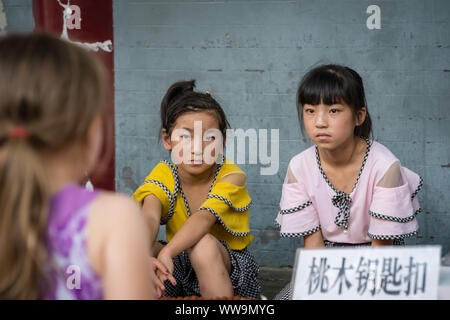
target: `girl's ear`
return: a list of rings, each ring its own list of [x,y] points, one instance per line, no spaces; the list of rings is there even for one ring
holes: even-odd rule
[[[161,137],[164,148],[168,151],[172,151],[171,138],[166,129],[162,129],[161,132]]]
[[[88,142],[90,154],[94,154],[93,159],[94,161],[98,160],[102,147],[104,137],[103,136],[103,120],[101,116],[96,116],[89,128],[88,135]]]
[[[359,126],[363,124],[365,120],[367,114],[367,110],[366,107],[362,107],[361,109],[356,112],[356,126]]]
[[[88,129],[87,137],[85,142],[80,145],[82,152],[86,156],[80,162],[83,166],[83,171],[89,174],[95,169],[98,164],[101,154],[103,143],[104,138],[103,133],[103,120],[100,116],[96,116],[90,125]]]

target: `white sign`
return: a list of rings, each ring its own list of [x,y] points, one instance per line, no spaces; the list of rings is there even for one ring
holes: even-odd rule
[[[414,299],[437,299],[441,250],[441,246],[407,246],[401,247],[390,246],[386,247],[307,249],[297,249],[296,260],[291,284],[293,300],[322,299],[369,299],[373,300]]]

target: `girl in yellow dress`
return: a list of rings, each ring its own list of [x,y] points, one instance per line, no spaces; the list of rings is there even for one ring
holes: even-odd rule
[[[165,296],[173,297],[197,295],[208,298],[237,296],[255,298],[259,298],[260,288],[257,278],[259,267],[254,257],[247,249],[253,239],[249,227],[249,211],[251,199],[246,188],[246,175],[239,167],[223,156],[226,129],[230,126],[222,109],[209,93],[194,92],[195,80],[174,83],[168,90],[161,104],[161,137],[164,148],[170,152],[172,162],[164,161],[155,166],[144,182],[132,196],[142,205],[152,236],[151,243],[157,256],[158,274],[164,285],[163,290]],[[166,243],[161,243],[156,241],[160,223],[166,225]]]

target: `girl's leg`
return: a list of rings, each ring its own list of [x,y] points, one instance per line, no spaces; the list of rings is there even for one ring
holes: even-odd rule
[[[189,258],[196,273],[200,288],[201,295],[206,298],[223,297],[230,297],[234,295],[234,291],[230,280],[231,266],[230,258],[227,250],[215,237],[207,233],[197,244],[190,249],[188,251]]]
[[[156,258],[161,250],[165,245],[161,243],[158,241],[157,241],[153,244],[152,249],[152,255]]]

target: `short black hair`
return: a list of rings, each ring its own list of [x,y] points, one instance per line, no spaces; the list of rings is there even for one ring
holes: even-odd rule
[[[367,112],[365,120],[361,125],[355,128],[354,135],[366,139],[370,139],[372,134],[372,122],[368,111],[367,106],[362,78],[356,71],[348,67],[334,64],[328,64],[319,66],[309,71],[302,79],[297,92],[297,109],[301,127],[303,133],[303,107],[305,104],[314,105],[322,104],[331,105],[341,103],[345,103],[350,106],[355,113],[362,108],[366,107]]]

